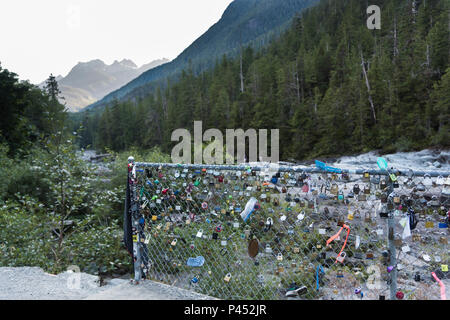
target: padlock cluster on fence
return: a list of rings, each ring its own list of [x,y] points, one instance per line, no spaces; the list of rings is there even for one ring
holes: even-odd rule
[[[135,267],[135,280],[151,279],[223,299],[351,299],[393,297],[398,291],[411,300],[418,286],[436,286],[431,277],[431,272],[438,272],[439,277],[448,277],[448,220],[450,179],[448,173],[414,174],[398,174],[394,181],[386,174],[373,170],[359,170],[331,173],[314,168],[280,167],[278,172],[269,175],[258,167],[238,166],[214,166],[136,163],[132,160],[129,165],[130,207],[129,213],[132,217]]]

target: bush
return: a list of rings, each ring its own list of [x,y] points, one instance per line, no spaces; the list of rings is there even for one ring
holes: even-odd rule
[[[72,226],[67,228],[63,249],[56,262],[55,257],[55,250],[58,240],[57,232],[59,231],[54,219],[46,213],[44,206],[26,195],[18,201],[6,201],[0,209],[0,246],[1,250],[0,265],[13,267],[28,266],[37,266],[49,272],[56,273],[63,271],[70,265],[78,265],[82,271],[93,273],[100,271],[105,272],[127,268],[130,262],[129,257],[121,245],[121,231],[116,220],[108,226],[97,225],[93,218],[88,216],[81,219],[75,219]],[[95,270],[91,266],[96,266]]]

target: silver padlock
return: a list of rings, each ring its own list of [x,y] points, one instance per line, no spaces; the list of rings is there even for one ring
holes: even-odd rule
[[[336,262],[337,261],[341,263],[343,263],[344,260],[346,256],[346,254],[347,253],[343,252],[336,258]]]

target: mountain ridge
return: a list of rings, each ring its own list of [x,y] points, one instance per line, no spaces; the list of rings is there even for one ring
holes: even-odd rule
[[[183,69],[191,68],[197,74],[213,66],[218,58],[224,55],[236,55],[240,46],[251,46],[257,48],[264,46],[275,35],[285,30],[292,18],[304,9],[316,3],[318,0],[287,0],[282,2],[275,0],[235,0],[226,8],[219,21],[212,25],[208,30],[185,49],[171,62],[148,71],[116,90],[107,95],[102,99],[86,107],[87,110],[102,106],[116,99],[121,100],[130,100],[145,96],[157,86],[164,86],[167,79],[176,79]]]
[[[169,62],[167,58],[161,58],[150,62],[139,67],[130,59],[115,60],[109,65],[100,59],[95,59],[85,62],[78,62],[69,72],[65,77],[60,75],[56,77],[62,96],[61,102],[65,102],[70,111],[78,111],[90,104],[102,98],[109,93],[119,88],[123,85],[147,71],[162,64]],[[45,84],[45,81],[37,85],[42,88]]]

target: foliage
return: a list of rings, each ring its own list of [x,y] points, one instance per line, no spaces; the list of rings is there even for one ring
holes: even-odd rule
[[[0,110],[2,110],[2,115],[0,118],[0,143],[6,143],[8,146],[8,154],[11,155],[27,153],[28,148],[29,148],[43,137],[48,137],[51,133],[55,132],[55,128],[60,128],[66,116],[63,106],[51,96],[56,94],[55,90],[55,83],[51,84],[51,77],[48,84],[53,88],[53,92],[47,91],[43,91],[27,82],[19,81],[16,74],[4,69],[0,66]]]
[[[94,274],[100,270],[104,272],[125,268],[129,263],[129,258],[121,247],[120,236],[117,221],[113,221],[110,226],[102,226],[93,221],[92,216],[86,216],[76,220],[75,224],[69,230],[64,245],[64,254],[60,256],[58,261],[55,260],[53,251],[57,244],[58,238],[54,230],[58,228],[57,220],[47,213],[44,205],[27,196],[20,196],[18,200],[8,200],[0,208],[0,246],[1,250],[0,261],[0,266],[38,266],[49,272],[56,273],[63,271],[70,265],[78,265],[82,271],[89,271]],[[97,266],[96,270],[89,269],[93,264]]]

